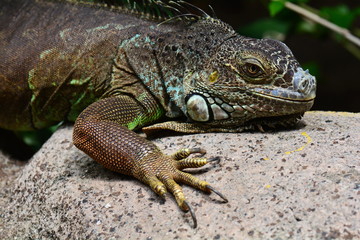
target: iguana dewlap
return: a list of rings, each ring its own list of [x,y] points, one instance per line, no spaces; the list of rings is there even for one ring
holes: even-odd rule
[[[12,0],[1,0],[0,8],[0,127],[15,130],[37,129],[49,126],[64,120],[75,121],[73,139],[75,146],[109,169],[132,176],[147,184],[162,197],[168,190],[172,193],[181,209],[191,211],[196,226],[195,216],[186,200],[178,182],[187,184],[207,192],[213,191],[225,199],[206,182],[182,171],[183,168],[204,166],[209,160],[202,158],[187,159],[191,153],[203,153],[202,149],[184,149],[171,156],[164,155],[153,143],[137,135],[133,130],[144,128],[148,132],[165,129],[188,133],[209,132],[236,132],[262,126],[291,126],[313,105],[316,85],[315,78],[302,69],[287,46],[279,41],[267,39],[253,39],[238,35],[229,25],[207,15],[186,17],[186,15],[172,17],[165,15],[157,16],[134,9],[112,7],[90,3],[73,3],[78,1]],[[167,7],[146,1],[146,7],[153,7],[160,11]],[[187,3],[178,3],[188,7]]]

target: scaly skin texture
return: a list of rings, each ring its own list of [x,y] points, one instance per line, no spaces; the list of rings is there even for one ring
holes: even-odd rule
[[[203,158],[186,158],[193,153],[205,153],[200,149],[184,149],[171,156],[164,155],[155,145],[131,131],[142,128],[146,133],[166,129],[187,133],[210,132],[238,132],[256,127],[262,130],[262,126],[293,125],[313,104],[316,85],[314,77],[302,69],[287,46],[275,40],[247,38],[236,34],[232,28],[219,20],[205,15],[191,20],[178,17],[161,23],[151,20],[145,20],[141,13],[130,15],[123,9],[109,11],[106,6],[99,7],[92,4],[70,3],[63,1],[4,0],[0,4],[0,127],[17,130],[38,129],[64,120],[75,121],[73,139],[75,146],[109,169],[132,176],[147,184],[162,197],[168,190],[174,195],[180,208],[186,211],[190,210],[196,226],[196,217],[177,182],[181,182],[207,192],[215,192],[226,201],[224,197],[207,183],[181,171],[183,168],[203,166],[211,160]]]

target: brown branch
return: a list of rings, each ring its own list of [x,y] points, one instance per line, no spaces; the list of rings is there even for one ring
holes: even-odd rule
[[[301,7],[290,2],[285,2],[285,7],[309,19],[310,20],[322,25],[343,36],[349,41],[356,45],[360,48],[360,39],[352,34],[349,30],[338,26],[319,16]]]

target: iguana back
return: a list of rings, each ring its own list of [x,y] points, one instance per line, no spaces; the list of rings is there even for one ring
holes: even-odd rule
[[[86,106],[100,98],[111,86],[111,79],[112,69],[119,44],[124,40],[148,31],[150,26],[155,26],[156,23],[144,20],[134,16],[112,11],[99,7],[82,4],[72,4],[62,1],[4,0],[0,5],[0,78],[0,113],[0,127],[20,130],[41,128],[63,120],[75,120],[77,116]],[[169,30],[168,26],[164,28],[165,32]]]

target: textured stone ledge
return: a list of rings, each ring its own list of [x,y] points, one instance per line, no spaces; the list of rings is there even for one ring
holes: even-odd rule
[[[204,167],[200,170],[188,170],[197,176],[209,182],[229,198],[229,203],[223,204],[215,194],[207,195],[184,185],[184,190],[189,202],[195,209],[199,224],[198,229],[193,229],[190,215],[180,211],[171,196],[165,203],[146,186],[132,178],[113,173],[103,168],[74,147],[71,142],[72,127],[66,127],[59,130],[26,165],[22,166],[0,154],[1,173],[0,208],[0,238],[67,239],[202,239],[238,239],[242,238],[267,239],[271,238],[284,239],[360,239],[360,113],[324,112],[308,112],[303,119],[306,125],[294,130],[276,132],[227,134],[216,133],[166,137],[155,141],[165,152],[170,153],[182,147],[201,147],[207,149],[207,156],[221,156],[222,162]]]

